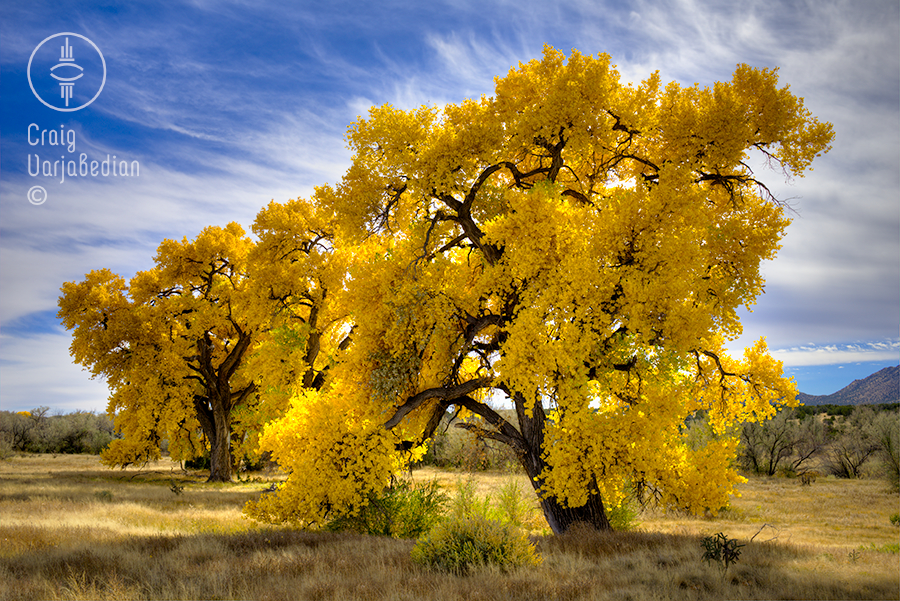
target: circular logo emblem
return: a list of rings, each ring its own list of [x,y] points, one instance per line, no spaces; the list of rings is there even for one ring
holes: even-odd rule
[[[51,109],[62,112],[72,112],[89,106],[100,94],[106,82],[106,65],[104,57],[97,46],[85,36],[69,32],[64,32],[47,37],[33,51],[28,64],[27,74],[31,89],[40,102]]]
[[[47,194],[46,189],[41,186],[34,186],[29,189],[27,196],[30,203],[34,205],[40,205],[44,203],[47,198]]]

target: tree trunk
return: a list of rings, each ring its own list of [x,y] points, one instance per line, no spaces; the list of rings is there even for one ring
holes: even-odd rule
[[[210,397],[197,395],[194,399],[194,404],[201,427],[210,444],[210,474],[208,482],[230,482],[232,478],[232,471],[230,433],[230,414],[225,408],[220,401]]]
[[[577,508],[564,507],[553,497],[541,498],[541,506],[552,532],[556,534],[561,534],[574,524],[580,522],[587,524],[598,530],[613,530],[605,511],[605,508],[599,493],[590,493],[586,504]]]
[[[541,507],[549,526],[554,534],[561,534],[568,530],[574,523],[581,522],[589,525],[598,530],[612,530],[601,496],[598,492],[589,492],[586,504],[579,507],[566,507],[554,497],[542,492],[540,488],[544,482],[541,476],[547,464],[535,452],[540,453],[539,449],[529,451],[521,461],[539,498]]]
[[[213,436],[210,440],[210,476],[207,482],[230,482],[232,478],[232,471],[230,431],[230,421],[228,412],[221,407],[221,403],[215,403],[213,410]]]
[[[195,371],[199,373],[205,390],[203,396],[195,396],[194,403],[202,427],[209,441],[210,447],[210,476],[207,482],[230,482],[232,478],[232,470],[230,428],[231,413],[233,406],[255,391],[255,385],[251,383],[233,399],[230,380],[238,366],[243,353],[249,346],[251,338],[238,329],[240,337],[238,342],[218,366],[214,365],[214,348],[209,331],[204,332],[196,344],[198,366]]]
[[[543,457],[544,431],[546,416],[540,403],[536,402],[530,414],[525,409],[524,397],[516,395],[515,402],[520,432],[524,441],[525,453],[520,455],[520,460],[539,498],[542,509],[553,534],[561,534],[577,522],[583,522],[599,530],[611,530],[612,527],[606,514],[600,492],[589,492],[586,504],[579,507],[566,507],[555,498],[541,491],[543,480],[542,475],[547,467]]]

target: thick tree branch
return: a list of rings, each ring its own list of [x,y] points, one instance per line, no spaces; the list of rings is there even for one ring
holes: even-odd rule
[[[465,382],[457,386],[432,388],[421,392],[409,398],[398,408],[392,418],[385,423],[385,429],[391,429],[397,426],[405,416],[429,400],[436,399],[447,402],[452,402],[480,388],[487,387],[494,379],[488,376]]]
[[[482,417],[486,421],[497,430],[490,431],[473,424],[455,424],[458,428],[466,429],[478,435],[509,445],[518,456],[524,455],[527,449],[525,439],[519,431],[499,414],[488,406],[467,396],[456,399],[457,404]]]

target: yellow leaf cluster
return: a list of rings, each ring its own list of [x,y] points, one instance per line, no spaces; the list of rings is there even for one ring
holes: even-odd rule
[[[292,403],[285,417],[270,424],[262,441],[291,472],[283,490],[251,506],[251,516],[318,524],[332,511],[352,510],[405,459],[394,448],[420,448],[450,405],[467,408],[476,432],[513,446],[543,494],[576,508],[597,493],[614,506],[634,487],[653,494],[665,504],[701,511],[721,508],[739,478],[731,466],[738,423],[770,417],[778,404],[793,403],[797,392],[760,340],[740,361],[725,356],[724,342],[742,333],[738,310],[752,305],[764,289],[760,263],[775,256],[790,219],[751,166],[752,154],[798,177],[832,142],[832,125],[818,122],[788,88],[778,86],[777,70],[738,66],[731,81],[709,87],[664,85],[656,72],[635,86],[622,84],[609,56],[568,55],[547,47],[542,58],[517,66],[496,82],[494,96],[406,111],[387,105],[374,108],[348,128],[353,163],[339,184],[319,187],[308,202],[269,205],[260,215],[257,230],[271,260],[257,272],[267,295],[285,299],[284,282],[307,282],[308,302],[285,303],[305,311],[324,298],[330,325],[303,329],[311,313],[293,313],[260,344],[261,362],[279,358],[267,374],[303,360],[289,351],[317,331],[330,333],[328,385],[315,394],[284,383],[280,393]],[[326,253],[295,263],[297,241],[322,228],[331,232]],[[513,403],[521,422],[517,428],[491,410],[489,398]],[[713,434],[701,443],[687,436],[688,424],[704,419]]]
[[[694,362],[673,363],[667,372],[648,373],[629,393],[627,384],[622,382],[618,398],[599,396],[590,404],[568,404],[557,411],[547,432],[546,457],[552,469],[548,471],[544,483],[545,490],[572,506],[582,506],[592,486],[597,486],[604,499],[615,506],[639,486],[664,505],[697,512],[716,511],[727,504],[735,484],[744,480],[736,473],[733,463],[738,442],[738,428],[743,423],[771,418],[779,405],[797,406],[794,381],[782,378],[782,366],[767,354],[766,343],[762,340],[746,351],[743,362],[730,360],[717,346]],[[689,436],[687,425],[696,420],[704,420],[713,435],[701,443]],[[607,385],[593,390],[607,394],[618,387]]]
[[[293,476],[279,490],[247,505],[244,513],[256,519],[272,522],[290,522],[307,527],[320,526],[336,515],[354,515],[367,501],[367,494],[382,489],[404,462],[395,447],[395,436],[384,429],[377,415],[368,414],[364,406],[335,392],[328,393],[306,390],[292,398],[290,407],[284,417],[266,426],[261,441],[261,450],[271,452],[273,459]]]

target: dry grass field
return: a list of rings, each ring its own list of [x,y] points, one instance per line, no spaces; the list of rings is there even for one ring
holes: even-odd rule
[[[264,527],[241,517],[241,506],[269,484],[261,481],[207,486],[200,474],[186,474],[167,461],[138,470],[106,470],[94,456],[35,456],[13,457],[0,463],[0,599],[536,599],[900,599],[900,563],[897,551],[900,532],[889,520],[898,510],[898,496],[878,480],[840,481],[826,478],[806,487],[791,479],[751,479],[729,509],[717,517],[696,517],[645,510],[633,531],[607,534],[579,531],[560,537],[546,536],[538,515],[533,520],[534,541],[544,561],[539,567],[508,572],[486,569],[461,577],[432,572],[410,561],[413,541]],[[726,571],[701,561],[701,537],[719,532],[746,543],[739,561]],[[481,473],[475,477],[479,494],[493,494],[512,479],[519,479],[524,494],[531,495],[524,477]],[[464,474],[422,470],[413,473],[416,480],[438,478],[451,492]]]

